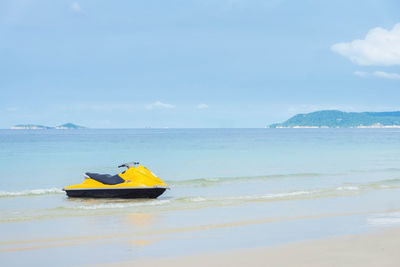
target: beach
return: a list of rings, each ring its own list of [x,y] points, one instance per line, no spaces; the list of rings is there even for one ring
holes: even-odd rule
[[[400,262],[400,256],[397,249],[400,245],[400,227],[382,230],[373,233],[358,235],[350,235],[327,239],[303,241],[274,247],[268,247],[249,249],[234,250],[226,252],[219,252],[171,258],[141,260],[135,261],[117,262],[110,264],[96,266],[111,267],[138,266],[148,267],[157,266],[175,267],[184,266],[284,266],[307,266],[311,267],[324,266],[351,266],[356,267],[395,266],[399,266]]]

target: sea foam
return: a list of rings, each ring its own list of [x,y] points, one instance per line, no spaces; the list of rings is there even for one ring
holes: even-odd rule
[[[355,186],[339,186],[341,187],[337,187],[336,190],[341,191],[355,191],[360,189],[359,187]]]
[[[371,217],[367,219],[367,223],[374,226],[380,226],[395,225],[399,225],[400,223],[400,213],[393,213],[391,214],[384,214]]]
[[[49,188],[45,189],[34,189],[30,190],[14,191],[0,191],[0,197],[11,197],[30,196],[35,196],[53,194],[58,194],[63,193],[62,189],[58,188]]]

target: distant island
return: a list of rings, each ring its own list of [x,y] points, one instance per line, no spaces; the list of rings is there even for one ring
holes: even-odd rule
[[[71,123],[65,123],[67,124],[60,125],[55,127],[55,129],[85,129],[86,127],[78,125]]]
[[[11,129],[18,130],[33,130],[52,129],[59,129],[63,130],[76,129],[85,129],[86,127],[78,125],[71,123],[67,123],[58,126],[52,127],[40,125],[32,124],[21,124],[12,126]]]
[[[325,110],[304,114],[298,114],[283,122],[269,125],[268,128],[400,128],[400,111],[386,112],[344,112],[336,110]]]

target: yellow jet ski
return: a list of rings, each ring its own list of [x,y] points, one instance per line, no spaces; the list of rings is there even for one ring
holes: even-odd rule
[[[67,192],[66,193],[68,197],[100,198],[156,198],[165,192],[168,187],[167,184],[160,179],[149,170],[137,162],[132,162],[123,164],[117,167],[127,167],[128,169],[120,173],[115,175],[92,173],[85,173],[84,176],[86,178],[82,184],[68,186],[62,189]]]

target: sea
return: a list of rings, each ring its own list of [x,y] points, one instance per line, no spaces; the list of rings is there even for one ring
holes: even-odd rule
[[[360,234],[400,225],[400,129],[337,129],[90,129],[68,130],[0,130],[0,266],[52,264],[59,266],[78,266],[138,259],[169,257],[237,249],[272,246],[312,239],[327,238],[350,234]],[[138,161],[167,183],[170,189],[156,199],[86,199],[68,198],[62,188],[68,185],[79,184],[84,180],[83,172],[114,173],[124,171],[116,166],[131,161]]]

